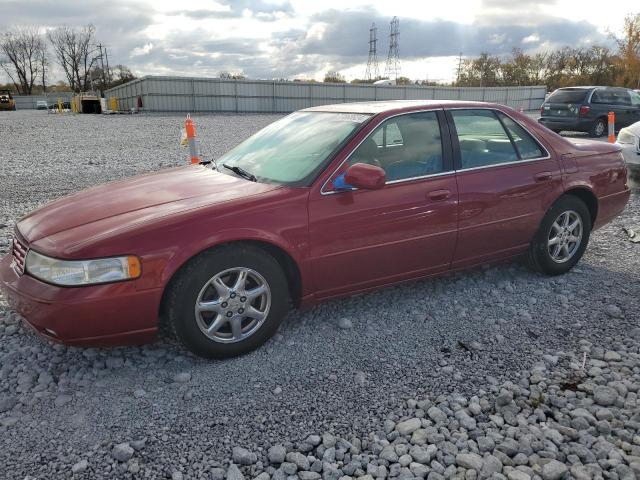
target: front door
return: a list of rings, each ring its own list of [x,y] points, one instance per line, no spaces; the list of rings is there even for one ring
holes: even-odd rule
[[[459,224],[458,241],[452,268],[466,267],[518,254],[526,249],[549,206],[562,193],[562,177],[559,165],[535,139],[515,121],[501,112],[490,109],[452,109],[447,113],[451,126],[459,192]]]
[[[451,159],[449,136],[441,133],[440,121],[444,122],[443,112],[429,111],[394,116],[381,123],[355,150],[324,186],[322,191],[311,195],[309,207],[310,252],[317,298],[325,298],[443,271],[449,268],[455,246],[457,222],[457,187]],[[366,163],[379,166],[386,171],[387,184],[381,190],[337,190],[332,184],[349,166],[356,163]]]

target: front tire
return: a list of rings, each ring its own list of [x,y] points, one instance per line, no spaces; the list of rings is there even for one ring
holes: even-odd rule
[[[288,311],[289,299],[287,280],[278,262],[266,252],[256,247],[242,245],[218,247],[195,256],[180,272],[169,288],[166,307],[167,319],[176,336],[187,349],[200,356],[207,358],[227,358],[247,353],[259,347],[274,334]]]
[[[591,230],[591,215],[584,202],[572,195],[564,195],[557,200],[546,213],[526,255],[526,263],[534,270],[552,276],[566,273],[580,260],[588,244]]]

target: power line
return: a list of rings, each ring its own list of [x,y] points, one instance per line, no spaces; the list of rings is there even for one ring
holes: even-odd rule
[[[379,76],[379,70],[377,56],[377,28],[374,22],[370,28],[369,49],[369,54],[365,77],[369,81],[377,79]]]
[[[400,64],[398,47],[399,29],[399,20],[397,16],[394,16],[390,24],[389,45],[389,50],[385,70],[385,77],[391,79],[397,80],[400,73]]]

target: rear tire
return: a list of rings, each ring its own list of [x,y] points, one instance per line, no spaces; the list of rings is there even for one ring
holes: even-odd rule
[[[605,135],[607,130],[607,122],[602,118],[598,118],[593,124],[591,128],[588,133],[590,137],[595,138],[599,138]]]
[[[280,265],[270,254],[256,247],[242,245],[218,247],[202,253],[190,260],[171,283],[165,304],[166,318],[176,336],[185,347],[197,355],[207,358],[227,358],[247,353],[261,346],[275,333],[288,311],[289,299],[287,279]]]
[[[532,270],[553,276],[566,273],[580,260],[588,244],[591,228],[591,216],[586,204],[576,197],[571,195],[563,195],[550,207],[542,221],[540,226],[531,243],[525,258],[525,262]]]

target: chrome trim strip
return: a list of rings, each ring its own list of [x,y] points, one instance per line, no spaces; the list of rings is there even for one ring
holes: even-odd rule
[[[437,173],[420,176],[412,177],[404,179],[393,180],[385,183],[385,185],[391,185],[395,184],[400,183],[427,178],[437,177],[449,175],[453,175],[456,171],[451,170],[449,171],[441,172]]]
[[[504,166],[514,165],[518,165],[527,164],[533,162],[549,159],[552,157],[544,157],[532,159],[522,160],[502,163],[468,168],[457,170],[456,173],[461,173],[471,171],[479,170]]]
[[[373,130],[357,144],[340,164],[331,174],[323,184],[320,190],[321,195],[327,195],[357,190],[358,189],[346,190],[343,191],[337,190],[324,191],[326,186],[337,171],[341,169],[343,165],[347,162],[360,145],[372,135],[375,129],[384,122],[395,117],[417,113],[444,111],[442,106],[439,105],[432,108],[417,110],[395,114],[385,118],[375,126]],[[449,170],[447,171],[434,174],[406,179],[395,180],[390,182],[386,182],[385,185],[411,181],[413,180],[435,176],[440,176],[446,174],[451,174],[455,172],[455,170]]]

